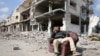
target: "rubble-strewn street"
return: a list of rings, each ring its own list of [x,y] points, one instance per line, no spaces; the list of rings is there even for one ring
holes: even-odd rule
[[[48,50],[48,43],[47,39],[48,39],[50,35],[46,32],[32,31],[34,32],[30,31],[32,32],[24,32],[10,33],[0,33],[0,56],[54,56],[54,55],[53,53],[49,53]],[[83,56],[100,56],[100,44],[99,46],[100,42],[98,41],[89,41],[85,38],[81,37],[80,38],[79,42],[77,46],[77,51],[83,54],[81,55]]]
[[[41,56],[39,55],[44,56],[45,54],[45,56],[49,55],[52,56],[52,54],[50,53],[48,53],[47,47],[48,45],[47,40],[48,36],[46,32],[42,33],[44,32],[33,31],[35,32],[24,32],[18,33],[20,32],[16,33],[4,33],[6,34],[2,33],[0,35],[0,56]],[[18,50],[14,50],[14,47],[18,47],[19,49]]]
[[[66,56],[68,50],[72,50],[73,51],[72,53],[74,53],[75,50],[76,52],[76,48],[75,47],[76,45],[77,49],[77,52],[75,54],[78,56],[100,56],[100,10],[100,0],[11,0],[0,0],[0,56],[55,56],[55,54],[48,51],[53,50],[53,47],[55,47],[55,52],[56,54],[60,54],[59,53],[56,49],[58,46],[57,44],[59,43],[63,43],[63,45],[59,46],[60,47],[62,47],[60,51],[61,56]],[[73,39],[73,40],[70,38],[66,39],[68,38],[61,39],[61,42],[58,38],[66,37],[64,36],[67,35],[74,38]],[[57,41],[51,41],[52,40],[51,38],[49,43],[48,42],[48,37],[49,39],[51,34],[53,36],[51,37],[57,39]],[[78,44],[77,42],[78,38],[76,36],[76,34],[78,35],[79,35],[79,40]],[[66,32],[61,32],[63,31],[68,31],[66,35]],[[73,41],[74,39],[75,44],[75,46],[74,46]],[[53,45],[48,45],[52,43],[50,42],[53,42]],[[67,48],[66,49],[67,44],[71,44],[67,46],[69,47]],[[69,40],[69,42],[68,42],[64,40]],[[71,56],[73,55],[69,55],[67,56]],[[71,34],[70,32],[71,30]],[[58,56],[60,55],[56,55]],[[70,47],[72,48],[69,48]],[[49,49],[50,48],[52,49]],[[77,45],[76,44],[77,43]]]

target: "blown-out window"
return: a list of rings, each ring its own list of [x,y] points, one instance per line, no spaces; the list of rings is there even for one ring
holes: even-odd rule
[[[71,24],[79,25],[79,17],[75,16],[76,15],[71,15]]]
[[[70,3],[71,8],[76,9],[76,3],[72,1]]]
[[[86,20],[87,12],[86,14],[87,9],[84,7],[82,7],[81,10],[81,18],[84,20]]]
[[[18,16],[16,16],[16,19],[18,19]]]

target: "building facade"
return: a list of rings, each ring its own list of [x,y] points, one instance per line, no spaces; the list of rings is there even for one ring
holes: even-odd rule
[[[89,7],[93,2],[93,0],[76,0],[78,1],[74,0],[25,0],[21,5],[16,8],[10,17],[7,17],[9,18],[4,21],[6,21],[5,25],[6,23],[6,27],[7,31],[30,31],[35,30],[44,31],[48,31],[50,34],[53,30],[53,27],[56,26],[61,26],[61,30],[66,31],[71,31],[75,32],[79,34],[80,33],[86,33],[88,30],[89,20],[88,16],[91,12],[92,15],[93,9],[92,11],[90,7]]]
[[[23,3],[18,6],[7,19],[4,20],[5,21],[5,24],[3,26],[6,26],[5,29],[6,32],[16,32],[16,31],[30,31],[28,30],[30,28],[30,24],[29,24],[30,22],[28,17],[29,17],[29,10],[30,10],[31,2],[32,2],[32,0],[25,0],[25,1],[23,1]],[[2,23],[2,22],[1,22]],[[2,26],[1,27],[2,27]],[[3,27],[4,28],[4,27]],[[31,29],[30,30],[31,30]]]
[[[76,0],[78,1],[74,0],[36,0],[34,1],[33,2],[31,8],[31,14],[30,12],[31,18],[31,22],[30,22],[33,27],[34,28],[38,30],[46,31],[47,30],[48,32],[52,32],[54,26],[61,26],[61,30],[67,31],[71,31],[75,32],[79,34],[80,33],[84,33],[88,32],[88,28],[89,20],[88,16],[90,12],[89,7],[93,2],[93,0]]]

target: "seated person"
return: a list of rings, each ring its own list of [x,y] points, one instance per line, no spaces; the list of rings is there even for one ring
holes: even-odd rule
[[[69,41],[70,45],[70,51],[71,49],[72,53],[75,53],[76,52],[76,48],[73,40],[71,37],[67,37],[65,32],[61,31],[60,32],[60,27],[59,26],[55,26],[51,35],[51,38],[55,38],[54,39],[53,43],[54,49],[55,54],[59,54],[58,47],[59,44],[64,42],[65,41]]]

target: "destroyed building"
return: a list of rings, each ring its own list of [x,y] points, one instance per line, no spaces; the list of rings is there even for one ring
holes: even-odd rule
[[[5,30],[8,31],[30,31],[35,30],[44,31],[48,31],[49,33],[52,32],[54,26],[61,26],[61,30],[67,31],[71,31],[75,32],[79,34],[80,33],[84,33],[88,32],[89,19],[88,16],[91,12],[92,15],[93,10],[89,7],[92,3],[93,5],[93,0],[76,0],[78,1],[74,0],[26,0],[24,1],[23,2],[23,3],[17,7],[14,11],[5,21],[6,22],[4,26],[7,26],[3,28],[7,29]],[[0,28],[1,30],[2,25]]]
[[[24,1],[16,8],[15,9],[12,13],[5,21],[5,26],[7,27],[4,27],[6,32],[10,32],[23,31],[31,31],[30,25],[29,22],[30,24],[29,14],[30,8],[32,1],[33,0],[26,0]]]
[[[3,22],[0,22],[0,32],[4,32],[6,27],[5,25],[5,21],[1,21]]]
[[[34,29],[36,29],[44,31],[48,30],[46,31],[51,32],[52,32],[53,27],[56,26],[61,26],[61,30],[68,31],[72,31],[78,33],[84,33],[88,32],[89,17],[88,19],[89,12],[90,13],[92,13],[92,8],[91,10],[89,6],[93,3],[93,0],[76,0],[78,1],[74,0],[36,0],[32,3],[31,8],[31,14],[30,12],[31,16],[31,22],[30,22]]]

